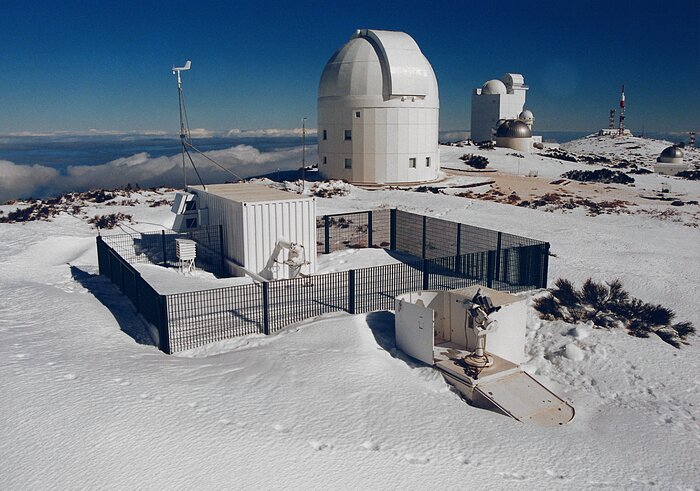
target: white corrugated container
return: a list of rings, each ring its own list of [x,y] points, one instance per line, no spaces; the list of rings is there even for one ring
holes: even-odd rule
[[[315,199],[253,183],[223,184],[207,185],[205,190],[200,186],[189,186],[188,191],[197,195],[197,204],[199,209],[208,209],[209,225],[222,225],[223,231],[224,255],[230,260],[254,273],[270,278],[268,267],[279,240],[283,240],[303,245],[308,263],[300,271],[304,274],[314,274],[316,266],[316,218]],[[278,263],[279,269],[278,278],[290,278],[290,267]],[[241,276],[242,272],[229,264],[228,268],[230,275]],[[287,251],[282,251],[278,258],[282,260]]]

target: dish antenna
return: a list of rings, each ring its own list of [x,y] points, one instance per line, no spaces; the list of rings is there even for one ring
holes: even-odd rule
[[[200,182],[206,191],[206,188],[190,154],[188,149],[192,149],[211,162],[237,179],[243,181],[244,179],[236,174],[227,169],[197,148],[192,145],[188,119],[182,85],[181,72],[190,70],[192,61],[188,60],[183,67],[172,67],[172,74],[177,76],[178,93],[179,103],[180,131],[180,137],[182,149],[182,159],[184,182],[184,189],[187,190],[187,176],[185,158],[186,154],[195,171]]]

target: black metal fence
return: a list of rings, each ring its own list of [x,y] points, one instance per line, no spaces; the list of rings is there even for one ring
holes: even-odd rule
[[[209,226],[186,232],[161,231],[112,235],[106,235],[102,237],[104,241],[111,249],[128,263],[133,264],[155,264],[167,267],[177,267],[178,260],[176,254],[176,239],[189,239],[197,242],[197,255],[195,264],[198,268],[222,276],[225,272],[223,258],[223,235],[221,226]]]
[[[253,333],[271,334],[291,324],[326,313],[342,311],[356,313],[393,309],[395,296],[420,289],[446,290],[482,284],[495,289],[515,292],[546,287],[549,244],[527,238],[401,211],[386,210],[323,216],[317,222],[317,249],[323,253],[354,247],[382,247],[401,253],[401,262],[385,265],[286,280],[159,296],[128,262],[142,257],[158,259],[157,254],[136,254],[120,240],[98,237],[98,253],[101,274],[106,274],[127,296],[148,321],[158,328],[161,349],[168,353],[183,351],[215,341]],[[164,253],[165,265],[169,263],[167,246]],[[150,243],[151,237],[139,243]],[[125,251],[126,257],[120,257],[120,251]]]

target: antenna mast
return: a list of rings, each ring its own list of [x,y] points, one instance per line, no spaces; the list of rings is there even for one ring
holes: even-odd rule
[[[178,97],[179,109],[180,131],[182,162],[184,185],[184,190],[187,190],[187,177],[185,160],[186,144],[189,140],[189,130],[188,125],[185,124],[186,114],[184,107],[184,100],[182,90],[181,72],[184,71],[190,70],[192,61],[188,60],[183,67],[172,67],[172,73],[177,76]]]
[[[619,135],[623,136],[624,132],[625,109],[625,102],[624,85],[623,83],[622,87],[620,103],[619,126]]]

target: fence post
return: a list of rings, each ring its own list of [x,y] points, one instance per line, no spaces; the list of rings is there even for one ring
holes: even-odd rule
[[[368,219],[367,217],[368,223],[368,242],[367,247],[373,247],[373,220],[372,211],[368,211]]]
[[[422,263],[423,277],[423,290],[427,290],[429,287],[429,260],[427,259],[423,259]]]
[[[426,257],[426,226],[427,218],[424,214],[422,217],[422,254],[421,256],[424,260]]]
[[[455,273],[460,274],[462,270],[462,261],[460,257],[461,255],[461,232],[462,232],[461,228],[462,224],[457,222],[457,239],[456,246],[455,269]]]
[[[119,287],[122,293],[122,294],[126,294],[125,288],[124,273],[124,268],[123,263],[122,261],[118,261],[119,267]]]
[[[497,235],[497,245],[495,261],[495,265],[494,278],[499,281],[501,270],[500,265],[501,261],[502,237],[502,232],[499,231]]]
[[[226,276],[226,269],[224,249],[223,232],[223,226],[219,224],[218,228],[219,232],[219,241],[220,263],[220,267],[221,271],[220,272],[221,276]]]
[[[396,231],[397,213],[397,209],[393,208],[394,209],[390,209],[390,250],[396,250]]]
[[[96,238],[96,242],[98,261],[98,266],[99,274],[102,275],[104,274],[103,255],[104,251],[103,250],[101,242],[101,236],[98,235]]]
[[[324,218],[324,254],[330,254],[330,219],[328,215],[324,215],[323,220]]]
[[[356,313],[355,308],[355,302],[356,270],[348,270],[348,311],[351,315]]]
[[[262,285],[263,309],[263,333],[269,336],[270,332],[270,323],[269,300],[269,282],[263,282]]]
[[[167,311],[167,303],[165,295],[158,295],[159,313],[159,339],[160,349],[167,354],[172,354],[169,337],[169,331]]]
[[[135,301],[135,303],[136,311],[140,313],[140,306],[139,285],[139,281],[141,278],[140,272],[136,271],[135,270],[134,279]]]
[[[107,249],[108,269],[107,275],[109,278],[111,283],[115,283],[112,277],[112,257],[111,248]]]
[[[495,269],[495,265],[496,251],[488,251],[487,264],[487,287],[492,289],[493,285]]]
[[[546,242],[544,246],[543,251],[544,258],[542,260],[542,270],[541,268],[542,273],[540,281],[540,288],[547,288],[548,266],[549,259],[550,243]]]
[[[163,266],[167,266],[166,243],[165,245],[165,230],[162,230],[161,236],[163,260]]]

